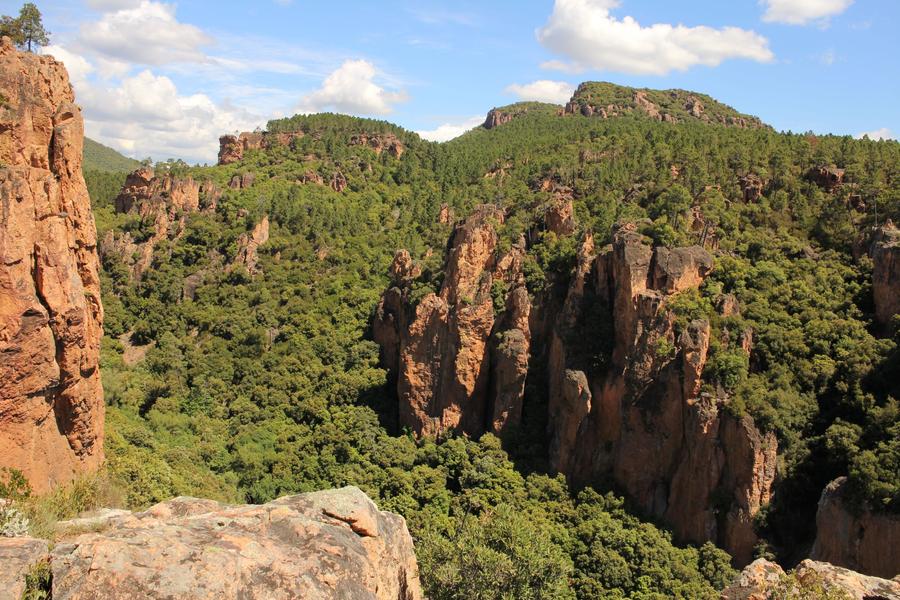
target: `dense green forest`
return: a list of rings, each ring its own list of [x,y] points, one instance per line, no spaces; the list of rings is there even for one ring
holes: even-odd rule
[[[872,325],[871,260],[853,257],[854,246],[876,219],[900,218],[900,143],[775,132],[767,128],[742,129],[698,122],[666,123],[631,114],[608,120],[533,109],[492,130],[478,128],[446,144],[431,143],[386,122],[326,114],[299,116],[269,123],[270,132],[304,131],[288,144],[248,152],[240,163],[203,168],[171,163],[157,169],[216,183],[223,191],[215,210],[188,214],[183,233],[156,246],[152,267],[136,282],[115,253],[102,256],[106,332],[102,352],[103,381],[108,405],[107,450],[109,471],[127,490],[129,503],[140,507],[179,494],[261,503],[284,494],[350,484],[361,486],[382,508],[404,514],[414,535],[427,594],[433,598],[713,598],[733,574],[726,554],[709,544],[699,548],[677,546],[664,528],[642,521],[614,491],[599,486],[576,490],[547,470],[543,422],[526,408],[524,425],[504,441],[492,436],[417,440],[396,426],[396,405],[368,331],[395,249],[408,248],[437,286],[450,227],[437,219],[444,202],[462,217],[479,204],[496,204],[508,211],[501,237],[512,241],[539,222],[550,196],[535,184],[550,176],[573,188],[580,232],[568,239],[539,232],[530,243],[526,271],[532,293],[570,277],[579,235],[591,230],[602,246],[616,222],[642,220],[645,232],[660,244],[698,243],[684,215],[697,207],[717,231],[716,267],[699,292],[679,300],[681,315],[716,318],[712,300],[723,292],[735,294],[745,309],[736,319],[756,332],[752,362],[712,349],[708,378],[730,388],[733,411],[750,413],[761,427],[777,432],[782,455],[776,499],[757,524],[768,543],[759,552],[790,555],[812,538],[816,500],[824,485],[837,475],[850,474],[856,499],[890,511],[900,511],[899,340]],[[124,175],[86,171],[101,240],[108,231],[141,231],[138,216],[114,212],[113,201]],[[260,274],[222,266],[234,258],[238,239],[265,215],[271,220],[271,239],[260,248]],[[406,148],[400,158],[349,142],[356,133],[395,134]],[[845,169],[846,185],[829,193],[807,175],[813,167],[832,164]],[[751,173],[765,183],[761,197],[746,201],[739,181]],[[338,170],[349,182],[343,193],[308,181],[311,172],[328,182]],[[229,189],[231,177],[245,173],[256,175],[249,189]],[[185,277],[197,274],[200,282],[191,300],[183,292]],[[541,390],[529,390],[525,401],[540,401]]]
[[[92,172],[96,171],[105,172],[127,172],[135,169],[140,165],[139,161],[126,157],[113,149],[89,138],[84,138],[84,144],[83,167],[86,172]]]

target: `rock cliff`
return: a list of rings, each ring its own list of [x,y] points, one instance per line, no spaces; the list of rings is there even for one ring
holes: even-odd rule
[[[760,432],[750,417],[730,414],[727,394],[700,393],[712,329],[707,321],[680,322],[668,306],[678,294],[699,286],[713,267],[713,259],[702,247],[654,248],[631,224],[616,231],[612,245],[596,253],[592,236],[584,235],[563,304],[543,294],[531,299],[523,284],[524,241],[501,256],[493,224],[502,222],[503,214],[483,206],[453,232],[440,289],[413,306],[409,293],[419,271],[406,251],[396,254],[390,284],[377,310],[372,330],[398,394],[401,423],[423,436],[454,428],[474,436],[486,431],[500,432],[521,418],[525,379],[531,374],[547,382],[549,457],[553,467],[578,482],[611,477],[646,513],[669,522],[679,539],[696,542],[715,540],[744,565],[751,559],[756,540],[752,517],[769,501],[775,476],[777,444],[774,434]],[[545,229],[567,236],[575,230],[570,203],[557,200],[545,214]],[[748,331],[738,342],[749,353],[751,344]]]
[[[873,290],[877,320],[883,325],[887,325],[896,314],[900,313],[900,231],[890,222],[875,231],[870,249],[870,255],[873,261]]]
[[[66,533],[66,524],[62,524],[61,539],[49,553],[36,541],[0,542],[0,556],[10,556],[17,560],[0,563],[0,581],[10,580],[19,586],[28,563],[43,559],[50,564],[53,600],[142,598],[149,599],[252,599],[337,598],[383,600],[420,600],[421,594],[412,540],[402,517],[380,510],[357,488],[349,487],[282,498],[266,504],[230,506],[207,500],[178,497],[137,513],[111,511],[97,518],[69,524],[68,530],[89,530],[81,534]]]
[[[98,365],[103,316],[100,296],[95,226],[88,194],[82,174],[83,122],[64,66],[52,58],[17,52],[7,37],[0,44],[0,209],[2,216],[0,231],[0,466],[22,470],[36,490],[41,491],[72,479],[81,471],[95,469],[103,460],[104,405]]]
[[[410,284],[420,273],[407,251],[398,251],[391,268],[392,286],[385,292],[378,307],[373,328],[375,338],[382,348],[382,358],[397,389],[401,424],[410,427],[419,435],[435,435],[450,429],[476,435],[488,430],[498,432],[519,420],[530,339],[528,320],[530,305],[521,275],[522,247],[516,246],[502,256],[498,256],[495,226],[503,222],[504,214],[495,208],[483,205],[456,228],[450,243],[443,282],[438,293],[428,293],[414,307],[410,297]],[[498,290],[505,290],[500,299],[506,308],[502,318],[496,318],[493,293]]]
[[[775,600],[786,597],[807,598],[819,597],[811,594],[834,594],[849,600],[900,600],[900,581],[876,578],[868,576],[824,562],[809,560],[802,561],[792,572],[793,577],[788,577],[778,564],[762,559],[757,559],[743,570],[731,585],[724,590],[720,596],[721,600]],[[800,585],[805,589],[800,591]]]
[[[582,481],[605,475],[611,476],[646,513],[665,519],[679,539],[697,542],[713,540],[730,552],[741,565],[749,561],[757,539],[752,526],[752,518],[769,499],[775,475],[777,444],[774,435],[759,432],[750,418],[733,416],[725,409],[727,398],[700,392],[709,347],[710,325],[706,320],[680,324],[667,305],[677,294],[699,286],[713,265],[711,256],[700,247],[675,248],[653,247],[632,227],[624,227],[615,233],[613,244],[594,256],[592,245],[583,246],[566,301],[551,335],[548,365],[550,458],[556,469]],[[584,332],[597,328],[591,321],[601,320],[614,341],[607,365],[599,368],[588,359],[596,351],[585,347]]]
[[[876,513],[870,510],[852,511],[845,499],[847,480],[842,477],[833,481],[824,489],[819,503],[816,517],[817,535],[810,555],[812,559],[828,562],[879,577],[893,577],[900,574],[900,516]]]
[[[143,167],[128,175],[122,190],[115,200],[115,211],[122,213],[130,213],[138,217],[140,225],[138,230],[116,236],[113,231],[108,232],[101,244],[101,255],[114,253],[122,257],[125,263],[130,269],[133,277],[139,279],[150,266],[156,246],[165,239],[176,239],[182,234],[188,215],[202,209],[213,209],[221,192],[211,184],[200,185],[190,177],[174,177],[170,174],[156,175],[151,167]]]

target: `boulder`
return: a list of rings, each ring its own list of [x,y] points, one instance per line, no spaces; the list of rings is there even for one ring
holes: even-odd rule
[[[26,587],[26,575],[30,573],[34,566],[47,559],[49,551],[49,543],[45,540],[23,537],[5,538],[0,536],[0,600],[21,600]]]
[[[345,488],[285,497],[263,505],[225,505],[211,501],[180,497],[154,506],[144,512],[109,515],[100,530],[64,540],[56,545],[50,556],[53,600],[174,599],[250,599],[337,598],[383,600],[418,600],[422,598],[412,540],[402,517],[380,510],[356,487]]]

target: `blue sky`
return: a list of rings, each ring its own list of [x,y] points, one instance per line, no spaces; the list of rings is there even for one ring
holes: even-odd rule
[[[900,90],[900,3],[896,0],[498,0],[489,2],[256,0],[251,1],[58,0],[37,2],[53,35],[47,52],[66,62],[85,113],[87,134],[134,157],[183,158],[192,162],[213,162],[219,134],[262,126],[271,117],[326,110],[384,118],[435,139],[445,139],[477,124],[489,108],[527,98],[564,102],[575,85],[584,80],[606,80],[630,86],[690,89],[706,93],[744,112],[753,113],[780,130],[858,135],[867,132],[891,138],[900,132],[897,102]],[[1,0],[3,14],[17,11],[19,1]]]

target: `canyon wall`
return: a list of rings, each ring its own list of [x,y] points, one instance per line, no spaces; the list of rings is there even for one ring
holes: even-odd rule
[[[873,261],[873,292],[875,305],[876,319],[883,325],[889,324],[894,315],[900,313],[900,231],[890,220],[887,224],[875,230],[870,248],[870,255]]]
[[[549,456],[552,467],[578,483],[612,478],[645,513],[669,522],[678,538],[690,542],[716,541],[744,565],[750,561],[757,541],[752,518],[770,499],[776,468],[777,443],[774,434],[759,431],[750,417],[730,412],[727,392],[702,387],[712,332],[708,320],[680,321],[668,305],[679,294],[699,287],[713,267],[713,258],[702,247],[654,248],[632,223],[617,229],[611,245],[597,252],[591,235],[584,235],[563,302],[547,292],[530,296],[524,285],[525,240],[500,253],[496,230],[504,215],[494,207],[479,207],[452,235],[440,290],[414,301],[410,294],[421,271],[406,251],[398,251],[391,269],[392,282],[377,308],[372,331],[398,396],[400,421],[419,435],[435,435],[450,429],[476,436],[486,431],[500,432],[521,418],[526,376],[547,382]],[[574,233],[570,201],[554,196],[552,209],[546,211],[544,227],[562,236]],[[749,354],[752,335],[748,330],[733,337],[733,343]]]
[[[830,483],[823,492],[819,502],[816,518],[817,534],[811,553],[811,559],[824,561],[880,577],[892,578],[900,574],[900,516],[892,514],[880,514],[867,509],[853,510],[845,499],[847,479],[843,476]]]
[[[97,468],[103,460],[104,405],[99,370],[99,349],[103,319],[99,283],[95,225],[82,172],[83,122],[64,66],[52,58],[16,51],[8,38],[3,38],[0,48],[0,208],[3,222],[0,231],[0,466],[21,469],[37,492],[72,479],[80,472]]]

